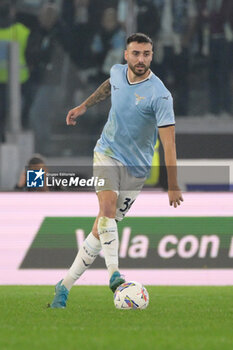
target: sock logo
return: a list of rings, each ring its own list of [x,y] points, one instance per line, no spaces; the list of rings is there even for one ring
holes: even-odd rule
[[[117,239],[113,239],[109,241],[104,243],[104,245],[109,245],[114,241]]]
[[[86,267],[90,266],[90,264],[87,264],[83,258],[82,260],[83,262]]]
[[[93,258],[94,257],[98,256],[96,255],[94,255],[89,252],[84,245],[83,248],[87,255]]]
[[[112,228],[108,229],[104,229],[98,232],[99,234],[100,235],[106,233],[115,233],[115,228],[111,229]]]

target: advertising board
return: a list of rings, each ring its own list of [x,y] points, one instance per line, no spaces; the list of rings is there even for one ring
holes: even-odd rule
[[[126,275],[126,279],[139,280],[145,284],[168,285],[233,285],[233,197],[231,193],[185,193],[183,206],[175,209],[168,206],[167,193],[152,193],[146,192],[139,195],[126,218],[118,224],[119,234],[119,258],[121,272]],[[92,193],[0,193],[0,284],[53,284],[63,277],[76,255],[79,248],[91,229],[98,207],[96,195]],[[108,277],[102,252],[93,265],[79,280],[78,284],[108,284]]]

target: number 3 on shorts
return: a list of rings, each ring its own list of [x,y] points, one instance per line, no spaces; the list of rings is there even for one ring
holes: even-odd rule
[[[123,204],[125,205],[124,208],[120,208],[119,210],[123,213],[124,216],[125,214],[124,212],[128,211],[134,202],[135,201],[134,199],[131,203],[131,198],[125,198],[125,200]]]

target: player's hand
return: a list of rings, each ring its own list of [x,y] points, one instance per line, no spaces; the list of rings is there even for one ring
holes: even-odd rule
[[[174,208],[175,208],[181,204],[181,202],[183,202],[184,201],[182,195],[181,191],[178,189],[176,190],[168,190],[169,202],[170,206],[174,206]]]
[[[66,121],[67,125],[76,125],[76,120],[77,118],[85,113],[87,108],[86,107],[86,106],[82,104],[83,105],[78,106],[74,108],[69,111],[66,117]]]

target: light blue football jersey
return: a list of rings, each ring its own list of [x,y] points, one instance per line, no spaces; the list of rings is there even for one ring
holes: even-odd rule
[[[102,153],[118,160],[125,165],[130,173],[136,177],[143,177],[149,175],[154,149],[158,135],[158,127],[161,127],[175,124],[175,120],[173,106],[173,100],[171,94],[161,81],[155,74],[151,73],[147,80],[134,84],[130,84],[127,77],[128,65],[117,64],[112,67],[110,72],[111,94],[111,107],[108,118],[101,135],[95,147],[94,151]]]

